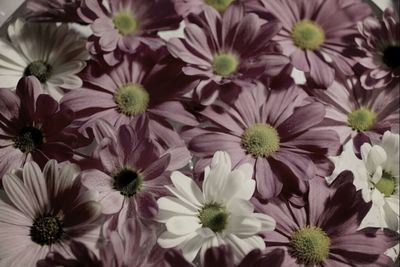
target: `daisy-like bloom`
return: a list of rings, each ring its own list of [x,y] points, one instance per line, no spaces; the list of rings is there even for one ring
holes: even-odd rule
[[[395,89],[389,90],[365,90],[355,78],[349,79],[338,78],[327,90],[322,90],[308,89],[308,92],[325,105],[327,113],[327,119],[326,124],[327,128],[332,129],[338,132],[342,144],[346,144],[352,137],[354,142],[354,146],[357,152],[362,143],[369,140],[378,140],[386,130],[390,130],[395,132],[399,132],[399,123],[400,119],[399,106],[400,97],[399,90]]]
[[[0,88],[15,88],[20,78],[26,76],[35,76],[42,84],[45,91],[58,101],[64,93],[63,89],[74,89],[82,86],[82,81],[77,75],[86,65],[88,54],[85,47],[85,40],[75,31],[70,29],[66,24],[58,25],[54,23],[27,23],[19,19],[13,24],[9,25],[8,30],[8,36],[9,40],[4,39],[0,39]]]
[[[174,0],[177,12],[185,17],[190,13],[199,14],[204,11],[205,6],[209,6],[213,8],[217,11],[221,13],[228,9],[229,6],[235,4],[239,2],[244,4],[253,3],[254,3],[259,0]]]
[[[99,158],[101,165],[98,169],[90,169],[82,172],[82,183],[88,188],[98,193],[97,200],[102,206],[102,210],[103,214],[112,215],[118,213],[120,223],[124,223],[126,218],[135,217],[142,219],[152,219],[157,213],[158,209],[156,199],[165,191],[163,186],[170,183],[168,177],[170,173],[167,169],[170,161],[170,154],[159,155],[156,149],[148,139],[144,138],[143,129],[135,129],[129,125],[123,125],[118,130],[115,136],[110,136],[103,139],[96,152],[96,156]]]
[[[283,260],[283,250],[277,249],[267,254],[262,254],[260,250],[256,249],[247,254],[239,264],[234,264],[233,250],[230,247],[225,245],[220,245],[222,246],[209,248],[205,253],[204,258],[204,262],[202,267],[221,267],[219,266],[228,267],[266,267],[264,266],[280,267]],[[165,255],[166,260],[167,260],[171,267],[195,267],[197,266],[187,261],[179,251],[175,250],[169,250]]]
[[[0,176],[13,169],[22,167],[26,162],[35,161],[42,167],[46,164],[49,159],[55,159],[59,161],[63,161],[70,160],[74,153],[71,147],[75,142],[77,136],[70,131],[69,126],[73,119],[73,114],[68,110],[60,111],[58,102],[45,93],[44,95],[39,81],[34,77],[24,77],[18,84],[16,93],[6,89],[0,89]]]
[[[284,184],[293,192],[301,193],[306,190],[305,181],[317,175],[324,177],[330,174],[334,167],[327,156],[336,155],[340,147],[338,135],[334,131],[319,129],[318,125],[324,122],[325,110],[324,105],[312,101],[303,90],[295,86],[287,90],[268,90],[261,83],[255,89],[244,91],[232,106],[211,105],[200,113],[204,120],[212,124],[202,128],[198,127],[187,128],[184,137],[188,142],[188,149],[200,159],[195,166],[195,170],[198,174],[210,161],[213,154],[216,150],[223,150],[228,152],[232,158],[233,167],[249,162],[254,168],[254,176],[257,182],[257,190],[263,198],[268,199],[279,194]]]
[[[365,57],[359,59],[359,63],[364,67],[364,71],[360,78],[361,81],[364,88],[369,89],[389,87],[392,88],[396,86],[400,83],[400,25],[398,13],[391,8],[389,8],[384,11],[381,21],[371,16],[363,21],[365,22],[359,24],[359,31],[363,38],[355,38],[359,49],[365,53]]]
[[[192,14],[186,18],[185,38],[171,38],[168,44],[168,50],[187,64],[183,68],[183,72],[199,82],[194,91],[195,101],[199,101],[204,105],[212,104],[219,95],[227,101],[235,99],[243,87],[251,87],[253,81],[263,75],[278,76],[285,68],[289,62],[289,59],[281,55],[277,46],[271,39],[281,28],[281,24],[277,21],[268,21],[260,19],[255,13],[247,14],[242,5],[236,4],[229,7],[222,15],[210,7],[205,7],[204,12],[198,15]]]
[[[93,33],[88,40],[88,48],[93,55],[99,55],[103,58],[105,62],[111,66],[118,64],[126,53],[130,54],[136,52],[140,45],[144,45],[154,49],[160,47],[163,43],[162,39],[158,38],[157,33],[161,31],[177,29],[181,20],[180,16],[177,14],[172,0],[164,0],[160,1],[148,0],[110,0],[107,7],[97,0],[82,0],[81,8],[78,11],[82,20],[90,25]]]
[[[275,222],[266,214],[253,213],[253,207],[249,200],[253,195],[255,188],[255,183],[252,179],[252,167],[248,164],[244,164],[231,172],[231,161],[229,155],[224,152],[216,152],[210,166],[205,169],[205,179],[201,190],[192,178],[186,176],[179,172],[172,172],[171,179],[174,186],[166,186],[173,196],[158,198],[159,213],[156,220],[166,225],[166,231],[159,236],[158,241],[161,247],[182,249],[183,256],[189,261],[193,261],[200,252],[200,261],[203,261],[206,250],[211,247],[226,244],[232,247],[236,264],[241,260],[253,249],[264,249],[265,245],[258,233],[274,230]]]
[[[353,74],[352,67],[356,62],[350,58],[345,56],[344,51],[353,46],[348,40],[358,33],[356,25],[358,21],[362,20],[371,13],[369,6],[359,0],[315,0],[311,1],[307,0],[283,0],[281,1],[259,1],[260,5],[256,10],[267,11],[279,19],[282,23],[283,27],[279,34],[274,38],[283,48],[283,54],[290,57],[292,64],[298,69],[304,72],[308,80],[320,88],[326,88],[332,84],[335,76],[335,67],[347,75]]]
[[[44,259],[49,251],[56,251],[65,254],[71,253],[69,247],[70,241],[79,241],[94,249],[99,235],[99,229],[97,221],[101,212],[101,206],[91,198],[91,193],[82,189],[79,177],[79,170],[75,165],[65,164],[62,168],[52,159],[46,165],[43,172],[36,163],[32,162],[25,164],[23,169],[11,174],[7,174],[3,177],[2,182],[5,192],[5,197],[0,202],[0,266],[18,266],[35,267],[38,260]]]
[[[303,207],[295,206],[283,198],[272,199],[268,204],[263,204],[254,199],[257,210],[271,215],[277,222],[275,231],[271,233],[265,233],[266,252],[277,248],[285,249],[285,258],[282,266],[288,267],[303,266],[349,266],[394,266],[394,262],[383,253],[398,243],[399,237],[397,233],[387,229],[373,228],[358,229],[361,222],[371,207],[371,203],[367,203],[363,200],[361,191],[357,191],[353,184],[351,172],[343,172],[329,188],[324,179],[314,179],[310,181],[308,196],[308,203]]]
[[[81,4],[81,0],[50,0],[52,1],[44,0],[27,0],[26,3],[26,7],[29,11],[28,15],[28,19],[33,21],[50,22],[72,22],[83,23],[83,22],[78,15],[77,11]]]
[[[361,189],[363,197],[365,201],[372,201],[373,204],[362,225],[381,227],[388,227],[397,232],[399,228],[399,167],[398,163],[399,157],[399,134],[394,134],[388,131],[383,135],[382,140],[373,145],[366,143],[361,146],[361,160],[356,156],[350,144],[341,156],[333,159],[335,163],[335,170],[332,176],[328,177],[327,180],[330,184],[334,180],[340,171],[345,170],[349,170],[353,172],[355,178],[354,183],[357,189]]]

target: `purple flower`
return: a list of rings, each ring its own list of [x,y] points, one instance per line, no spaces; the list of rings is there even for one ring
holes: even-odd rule
[[[259,0],[174,0],[177,12],[185,17],[190,13],[199,14],[204,11],[205,7],[209,6],[213,8],[217,11],[221,13],[222,13],[230,6],[234,4],[239,3],[245,4],[254,3]]]
[[[212,156],[216,150],[228,151],[232,159],[232,166],[237,166],[247,162],[254,166],[254,175],[257,182],[257,190],[264,199],[279,195],[284,185],[292,190],[304,192],[306,187],[305,180],[312,179],[315,175],[324,176],[330,175],[334,167],[327,156],[336,155],[340,146],[339,139],[335,131],[318,129],[318,125],[324,121],[325,109],[323,105],[312,101],[303,90],[297,87],[293,87],[286,90],[267,90],[264,86],[260,85],[252,90],[245,90],[232,106],[211,105],[201,112],[204,120],[212,124],[203,128],[189,128],[185,133],[185,137],[189,140],[188,147],[199,159],[194,170],[199,174],[210,162]]]
[[[39,81],[35,77],[31,76],[22,78],[17,85],[16,93],[6,89],[0,89],[0,177],[10,170],[21,167],[27,162],[34,161],[43,167],[49,159],[55,159],[59,161],[63,161],[70,160],[73,155],[73,151],[71,147],[75,145],[76,135],[71,133],[69,126],[73,119],[73,113],[69,110],[60,111],[58,102],[48,95],[44,94]]]
[[[399,132],[399,122],[400,118],[398,101],[400,101],[399,90],[395,88],[391,90],[364,90],[356,80],[355,78],[349,79],[338,78],[327,90],[322,90],[308,89],[309,93],[326,106],[327,114],[327,119],[324,124],[327,128],[335,130],[339,134],[342,145],[353,137],[356,152],[364,142],[368,142],[380,139],[385,131],[390,130],[397,133]]]
[[[264,267],[268,266],[275,267],[279,267],[283,261],[283,257],[284,255],[283,250],[277,249],[267,254],[262,254],[260,250],[256,249],[247,254],[239,264],[234,264],[234,258],[233,253],[231,247],[224,245],[220,245],[222,246],[209,248],[205,253],[204,260],[202,266],[205,267],[250,267]],[[165,260],[169,263],[170,267],[195,267],[197,266],[187,261],[179,251],[175,250],[169,250],[165,255]]]
[[[35,267],[38,260],[45,258],[48,252],[58,252],[64,255],[70,254],[69,244],[73,241],[83,242],[93,250],[99,236],[100,229],[97,222],[101,211],[100,205],[92,199],[91,193],[82,189],[79,177],[79,170],[75,165],[67,164],[62,167],[57,165],[56,161],[52,160],[45,165],[43,172],[36,163],[32,162],[25,164],[23,169],[3,176],[2,181],[5,193],[0,201],[0,265],[5,266],[18,266]]]
[[[283,198],[272,199],[267,205],[253,199],[257,209],[274,217],[277,221],[277,226],[274,232],[265,233],[267,251],[279,248],[285,250],[285,259],[282,266],[393,266],[393,261],[383,253],[397,244],[399,238],[398,234],[387,229],[369,228],[358,230],[361,222],[371,207],[371,203],[365,203],[362,197],[361,191],[357,191],[352,183],[353,177],[351,172],[343,172],[329,188],[324,179],[314,179],[310,181],[308,196],[308,204],[303,207],[296,207]]]
[[[102,66],[92,61],[82,75],[84,83],[83,88],[71,91],[65,95],[61,101],[61,109],[71,109],[77,114],[74,123],[83,131],[87,128],[92,126],[100,119],[105,120],[116,128],[124,124],[136,125],[140,121],[147,121],[152,135],[158,135],[160,127],[170,132],[172,128],[165,121],[165,117],[175,120],[183,120],[187,123],[192,125],[197,123],[194,117],[190,118],[181,115],[184,109],[181,103],[175,99],[178,95],[183,95],[191,86],[191,81],[181,73],[181,64],[170,56],[163,53],[146,53],[145,57],[133,56],[125,57],[121,64],[111,69]]]
[[[88,43],[88,48],[93,55],[100,55],[108,65],[113,66],[123,60],[123,55],[127,53],[130,54],[136,52],[141,45],[145,45],[154,49],[162,46],[163,42],[157,35],[158,31],[170,30],[178,28],[181,19],[176,12],[173,3],[169,0],[156,1],[152,0],[109,0],[109,10],[99,0],[82,0],[82,5],[78,12],[82,20],[90,25],[93,33],[89,38]]]
[[[97,169],[89,169],[82,172],[82,183],[88,188],[98,193],[97,198],[101,205],[103,214],[112,215],[117,214],[119,225],[125,222],[126,218],[137,217],[141,219],[151,219],[158,213],[158,206],[155,198],[164,194],[165,190],[163,186],[170,183],[169,178],[170,171],[168,169],[171,157],[168,153],[161,155],[157,153],[157,148],[146,138],[146,134],[143,129],[134,129],[132,126],[124,125],[119,128],[118,132],[102,139],[94,155],[100,160],[101,166]]]
[[[398,13],[390,8],[385,10],[381,20],[371,17],[364,20],[364,22],[359,24],[359,30],[363,38],[357,38],[356,41],[360,50],[365,53],[365,57],[359,59],[359,63],[363,66],[363,72],[360,78],[362,84],[365,89],[383,88],[384,87],[395,88],[400,82],[400,25]]]
[[[168,44],[168,49],[173,55],[186,63],[182,70],[187,75],[192,76],[193,80],[198,81],[193,97],[204,105],[211,104],[219,95],[227,101],[235,99],[243,87],[253,86],[252,82],[263,75],[278,76],[290,62],[287,57],[281,55],[278,47],[271,39],[281,28],[281,24],[276,21],[268,22],[259,18],[256,14],[246,14],[241,4],[229,6],[223,15],[209,7],[205,7],[204,12],[198,15],[192,14],[186,18],[185,38],[180,39],[176,38],[171,39]]]
[[[280,20],[281,20],[283,27],[279,34],[273,39],[283,47],[283,54],[289,56],[293,65],[298,69],[305,73],[309,81],[321,88],[326,88],[332,84],[335,76],[335,67],[347,75],[353,75],[352,67],[356,62],[343,54],[345,50],[352,47],[352,43],[347,40],[358,33],[356,23],[370,14],[370,9],[368,5],[358,0],[316,0],[312,1],[306,0],[282,0],[280,1],[258,1],[263,4],[257,8],[258,12],[269,12]]]
[[[26,8],[29,10],[28,17],[29,20],[37,21],[56,22],[71,22],[84,23],[82,19],[78,16],[77,11],[81,4],[81,0],[50,0],[52,1],[44,0],[26,0]]]

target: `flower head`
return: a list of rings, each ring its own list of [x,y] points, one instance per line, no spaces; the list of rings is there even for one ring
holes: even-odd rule
[[[219,96],[228,101],[236,98],[243,87],[251,87],[254,80],[262,76],[269,77],[278,76],[285,68],[289,62],[287,58],[279,54],[279,49],[271,39],[280,29],[282,25],[277,21],[267,21],[260,18],[255,13],[246,13],[242,5],[234,4],[229,7],[223,15],[219,14],[216,10],[206,7],[203,12],[197,15],[192,14],[186,18],[185,38],[174,38],[169,41],[168,46],[169,51],[176,57],[182,60],[186,65],[182,68],[183,72],[199,82],[194,91],[194,99],[205,105],[210,104]]]
[[[42,84],[45,91],[58,101],[64,93],[64,89],[73,89],[78,88],[82,85],[82,81],[77,75],[86,65],[88,54],[85,48],[84,41],[78,33],[71,29],[65,24],[58,25],[54,23],[26,23],[19,19],[13,24],[9,25],[8,32],[9,41],[5,39],[0,40],[0,55],[2,59],[0,59],[0,88],[15,88],[20,78],[27,76],[35,76]]]
[[[305,180],[311,179],[317,175],[324,177],[334,169],[327,156],[336,154],[340,146],[339,139],[335,131],[319,129],[319,125],[325,121],[325,108],[321,104],[311,101],[304,91],[297,87],[293,87],[287,90],[268,90],[260,83],[257,88],[244,91],[233,105],[212,105],[200,112],[201,119],[210,123],[205,127],[187,127],[184,136],[188,141],[188,148],[200,159],[197,163],[195,169],[198,174],[209,163],[215,150],[226,150],[232,158],[233,167],[249,162],[253,167],[255,178],[257,182],[257,190],[261,197],[268,198],[279,195],[284,185],[292,191],[304,191],[306,187]]]
[[[34,77],[24,77],[19,82],[15,93],[7,89],[0,90],[0,134],[1,138],[0,157],[0,176],[13,169],[22,167],[26,162],[36,161],[42,168],[49,159],[56,159],[60,161],[70,160],[74,153],[72,149],[78,136],[70,130],[70,125],[73,119],[73,113],[69,110],[59,110],[58,102],[48,95],[44,94],[40,82]]]
[[[352,181],[352,173],[347,171],[340,174],[329,188],[324,179],[314,179],[310,181],[307,202],[305,206],[297,206],[282,198],[273,199],[267,204],[263,204],[254,198],[254,203],[258,211],[269,214],[276,220],[277,224],[275,231],[271,233],[265,233],[267,252],[280,247],[285,250],[285,259],[281,266],[368,266],[393,266],[393,261],[384,252],[397,244],[399,237],[397,233],[387,229],[369,228],[358,230],[361,222],[371,207],[371,203],[367,203],[363,200],[361,191],[357,191]]]
[[[360,81],[365,89],[384,88],[394,88],[399,84],[400,80],[400,35],[399,31],[400,27],[399,17],[395,10],[389,8],[384,11],[381,19],[379,20],[373,17],[369,17],[359,24],[359,31],[363,37],[356,38],[357,48],[366,54],[358,60],[363,68],[363,73],[361,74]]]
[[[52,160],[45,165],[43,172],[36,163],[32,162],[25,164],[23,169],[11,174],[7,174],[3,177],[2,181],[6,196],[0,202],[0,233],[2,237],[0,241],[0,264],[6,266],[21,266],[34,267],[38,261],[45,258],[48,252],[52,251],[67,254],[71,253],[68,245],[73,241],[81,241],[94,250],[99,233],[99,226],[96,221],[100,214],[100,205],[92,199],[90,192],[83,190],[80,184],[79,173],[76,165],[66,164],[61,167],[57,165],[56,161]]]
[[[200,251],[200,260],[204,260],[204,255],[207,249],[214,246],[224,244],[232,246],[235,262],[239,261],[254,248],[262,249],[265,247],[258,233],[273,230],[275,222],[270,217],[264,214],[253,213],[253,207],[249,201],[254,192],[255,184],[251,178],[252,174],[252,166],[245,164],[232,171],[230,156],[224,152],[216,152],[210,166],[205,169],[205,179],[202,186],[202,191],[193,180],[179,172],[173,172],[171,176],[173,186],[166,186],[174,196],[158,198],[159,212],[156,219],[161,223],[165,223],[167,230],[157,239],[160,246],[166,248],[176,247],[181,249],[185,258],[189,261],[193,261]]]

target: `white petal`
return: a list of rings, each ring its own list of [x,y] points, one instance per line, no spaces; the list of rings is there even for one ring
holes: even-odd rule
[[[157,201],[159,212],[157,215],[157,219],[156,220],[160,222],[165,222],[169,219],[174,216],[180,216],[184,215],[191,216],[195,216],[198,214],[198,210],[187,204],[181,200],[177,198],[167,196],[169,197],[162,197],[159,199]]]
[[[166,222],[166,226],[167,230],[173,234],[180,235],[185,235],[194,232],[196,232],[197,229],[201,228],[200,222],[198,218],[193,216],[175,216],[170,219]]]
[[[391,196],[393,197],[389,197],[385,198],[386,203],[397,215],[398,217],[399,215],[399,208],[400,210],[399,204],[399,200],[398,196]]]
[[[194,181],[194,180],[182,174],[181,172],[176,171],[171,174],[171,178],[172,182],[177,190],[178,190],[180,196],[187,200],[189,203],[193,204],[198,207],[202,206],[204,202],[203,195],[200,189]]]
[[[248,215],[252,214],[254,210],[254,206],[253,205],[250,201],[236,198],[232,200],[228,203],[227,208],[228,209],[230,213],[237,215],[244,215],[248,214]]]
[[[378,166],[374,172],[373,173],[373,174],[371,178],[371,182],[373,182],[375,184],[379,182],[379,181],[382,177],[382,175],[383,171],[381,166]]]
[[[366,165],[367,162],[368,156],[368,155],[372,148],[372,146],[368,143],[364,143],[361,147],[360,149],[361,155],[362,158]]]
[[[256,184],[254,180],[250,178],[245,177],[242,171],[238,170],[235,170],[228,174],[227,180],[222,192],[220,192],[224,202],[229,202],[233,198],[238,198],[248,200],[253,196],[255,189]]]
[[[236,169],[239,170],[242,172],[243,172],[245,178],[250,179],[251,179],[253,175],[254,167],[253,165],[249,163],[244,163],[246,164],[243,164]]]
[[[194,260],[202,246],[205,241],[202,237],[198,236],[196,236],[191,239],[186,241],[183,245],[184,246],[180,246],[182,250],[182,253],[186,260],[190,261],[191,262]]]
[[[390,229],[394,231],[398,231],[399,227],[399,221],[398,210],[395,212],[386,202],[384,206],[383,205],[384,214],[384,218],[387,225]]]
[[[386,153],[382,147],[375,145],[374,145],[370,151],[367,158],[367,167],[370,172],[374,172],[378,166],[379,166],[386,161],[387,157]]]
[[[254,216],[261,221],[262,226],[261,227],[261,232],[269,231],[273,231],[274,230],[276,226],[276,222],[275,219],[265,214],[259,213],[255,213]]]
[[[262,225],[260,220],[255,217],[235,216],[231,216],[229,219],[229,223],[226,231],[230,233],[237,234],[242,236],[244,235],[251,236],[261,232],[261,227]]]
[[[160,246],[164,248],[172,248],[177,246],[192,238],[198,235],[194,232],[186,235],[176,235],[171,233],[167,231],[164,231],[159,237],[157,241]]]
[[[257,236],[255,236],[247,238],[240,238],[237,236],[232,234],[228,236],[227,236],[226,240],[228,244],[230,244],[233,250],[234,255],[235,259],[235,262],[239,262],[241,260],[252,250],[257,248],[262,250],[265,249],[265,244],[261,237]]]

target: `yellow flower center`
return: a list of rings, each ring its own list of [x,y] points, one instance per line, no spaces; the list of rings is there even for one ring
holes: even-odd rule
[[[370,129],[374,127],[375,123],[376,123],[377,117],[376,113],[366,108],[358,108],[360,109],[355,109],[355,110],[348,114],[348,125],[355,130],[362,131],[370,130]]]
[[[255,124],[247,129],[242,136],[241,144],[244,149],[250,154],[256,157],[262,157],[266,158],[270,156],[279,150],[280,146],[280,138],[278,133],[275,128],[268,124]]]
[[[321,26],[314,22],[309,20],[303,20],[296,23],[292,28],[291,37],[295,45],[300,48],[306,50],[315,50],[319,49],[325,40],[325,35],[324,31]]]
[[[114,93],[114,100],[117,105],[120,112],[128,116],[133,116],[138,115],[144,113],[147,109],[149,102],[150,98],[148,93],[141,85],[137,84],[128,84],[121,87]]]
[[[231,53],[222,53],[215,55],[212,62],[212,66],[214,73],[224,77],[228,76],[236,72],[239,65],[239,60],[237,56]]]
[[[117,14],[116,14],[113,19],[113,23],[116,30],[117,29],[121,35],[126,35],[135,33],[138,30],[139,24],[138,22],[132,14],[125,12],[121,12]]]
[[[205,0],[206,3],[211,6],[219,12],[224,12],[226,10],[233,0]]]

